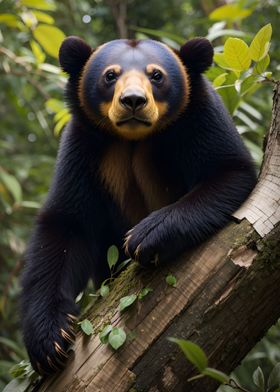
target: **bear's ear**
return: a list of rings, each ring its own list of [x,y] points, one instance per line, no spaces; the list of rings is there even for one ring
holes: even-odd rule
[[[59,51],[59,60],[62,70],[71,75],[74,75],[79,73],[92,53],[93,53],[93,50],[85,41],[78,37],[74,36],[70,36],[63,41]]]
[[[198,37],[193,39],[192,39],[185,43],[180,49],[179,56],[183,62],[189,70],[195,73],[201,73],[205,71],[212,64],[214,51],[212,45],[206,38]]]

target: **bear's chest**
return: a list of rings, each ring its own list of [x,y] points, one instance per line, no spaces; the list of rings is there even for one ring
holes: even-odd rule
[[[99,174],[102,182],[131,224],[135,224],[145,217],[151,212],[169,204],[177,200],[182,195],[182,190],[178,179],[171,176],[168,163],[164,157],[160,159],[155,156],[152,146],[147,142],[143,142],[135,146],[128,143],[120,142],[116,142],[107,149],[102,157],[99,169]]]

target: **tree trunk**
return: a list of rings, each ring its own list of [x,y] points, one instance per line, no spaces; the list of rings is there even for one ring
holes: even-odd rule
[[[75,354],[65,370],[61,374],[48,379],[42,384],[40,391],[70,392],[74,391],[113,392],[134,392],[138,391],[153,392],[187,391],[200,392],[216,391],[217,384],[206,378],[188,383],[187,379],[195,374],[193,367],[189,364],[177,346],[167,340],[170,336],[188,339],[199,344],[206,352],[209,359],[209,366],[228,372],[232,371],[265,333],[270,326],[275,323],[280,316],[279,298],[280,294],[280,197],[280,82],[275,89],[271,128],[268,137],[263,165],[257,186],[249,198],[235,215],[235,221],[192,252],[187,252],[171,264],[148,271],[140,271],[135,262],[115,280],[109,295],[95,304],[90,311],[87,317],[91,319],[96,329],[91,338],[87,338],[80,333],[76,339]],[[122,348],[115,352],[109,347],[100,343],[98,332],[108,323],[123,327],[131,336]],[[123,314],[118,311],[119,298],[136,292],[144,287],[150,287],[154,290],[144,300],[139,301]],[[177,277],[176,288],[166,285],[165,276],[171,272]]]
[[[127,0],[107,0],[107,3],[110,8],[113,17],[115,21],[119,38],[124,39],[124,38],[128,38],[127,17]]]

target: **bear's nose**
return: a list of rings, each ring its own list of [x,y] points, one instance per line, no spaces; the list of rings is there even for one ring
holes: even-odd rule
[[[145,95],[141,92],[136,91],[138,92],[128,92],[121,95],[120,99],[121,105],[130,110],[134,112],[144,107],[147,102],[147,99]]]

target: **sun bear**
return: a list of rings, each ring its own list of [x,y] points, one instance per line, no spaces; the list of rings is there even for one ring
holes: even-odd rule
[[[67,351],[74,339],[72,324],[78,312],[74,299],[85,287],[90,277],[97,286],[109,275],[106,259],[107,249],[113,244],[144,266],[154,263],[170,261],[185,250],[198,245],[225,225],[253,188],[256,182],[255,169],[250,156],[220,98],[202,74],[212,64],[213,50],[211,44],[204,38],[191,39],[176,52],[164,44],[153,40],[115,40],[104,44],[94,50],[79,37],[69,37],[62,44],[59,54],[60,66],[69,76],[66,92],[66,98],[72,114],[72,118],[62,136],[53,180],[45,203],[39,213],[25,256],[25,267],[22,280],[22,319],[24,340],[33,366],[40,374],[49,374],[62,367],[67,358]]]

